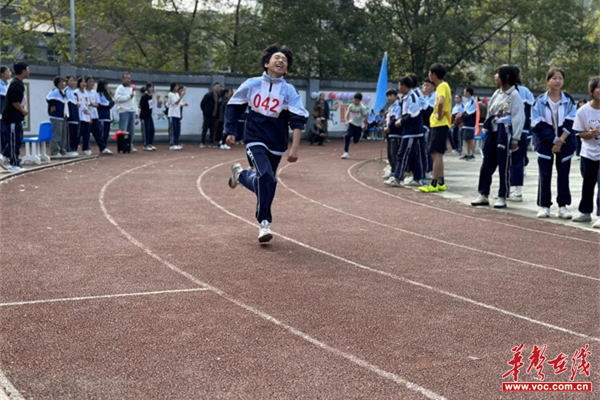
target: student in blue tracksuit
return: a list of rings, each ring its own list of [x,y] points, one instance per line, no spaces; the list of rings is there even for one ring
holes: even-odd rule
[[[531,117],[531,126],[534,137],[534,144],[538,157],[539,174],[538,197],[537,203],[540,208],[537,218],[550,218],[551,196],[551,181],[553,164],[556,164],[558,194],[556,199],[559,207],[558,217],[564,219],[571,219],[572,215],[566,206],[571,205],[571,195],[569,185],[569,177],[571,160],[576,150],[576,137],[573,125],[576,114],[576,106],[573,98],[562,91],[565,76],[563,71],[554,67],[546,74],[546,82],[549,90],[537,98],[532,108]]]
[[[523,103],[516,87],[517,75],[513,66],[505,65],[498,68],[494,78],[499,88],[491,98],[484,128],[486,132],[483,145],[483,161],[480,172],[478,190],[480,196],[470,204],[474,206],[486,206],[490,204],[488,199],[492,182],[492,178],[496,170],[499,169],[500,186],[497,200],[493,208],[506,208],[506,198],[509,194],[510,184],[511,151],[518,149],[518,143],[521,137],[525,119]]]
[[[112,108],[115,104],[115,103],[108,89],[109,82],[104,79],[100,79],[97,85],[99,125],[100,127],[100,134],[105,145],[106,146],[108,145],[108,141],[110,134],[110,130],[112,122]],[[113,155],[113,152],[106,147],[101,154]]]
[[[534,97],[530,90],[526,87],[521,85],[522,75],[520,68],[515,67],[518,75],[517,82],[517,87],[521,98],[524,104],[525,116],[525,122],[522,136],[517,149],[512,155],[511,180],[510,184],[514,189],[507,200],[517,202],[522,202],[522,188],[524,180],[524,171],[528,161],[527,156],[527,151],[531,141],[531,108],[534,102]]]
[[[12,72],[9,67],[5,66],[0,66],[0,162],[4,162],[4,157],[5,156],[1,155],[3,148],[6,144],[7,140],[6,129],[5,131],[4,126],[1,122],[2,118],[2,111],[4,107],[7,92],[10,79],[12,75]]]
[[[460,118],[462,125],[462,139],[465,143],[467,148],[466,155],[459,159],[471,162],[475,161],[475,130],[477,122],[477,100],[474,96],[474,91],[472,87],[466,87],[463,92],[463,95],[466,100],[464,104],[464,110]]]
[[[393,175],[396,168],[397,156],[400,144],[401,136],[401,128],[396,126],[395,122],[401,118],[401,106],[397,90],[393,89],[389,89],[386,93],[386,99],[388,104],[391,104],[386,115],[386,125],[384,131],[387,136],[387,157],[390,168],[390,173],[383,176],[382,179],[390,179]]]
[[[286,82],[283,78],[293,66],[293,54],[290,49],[276,44],[267,47],[262,53],[261,64],[265,71],[262,76],[249,79],[242,84],[230,100],[226,108],[224,132],[227,136],[227,144],[232,147],[235,143],[236,124],[246,109],[250,106],[243,139],[246,145],[248,159],[253,169],[243,169],[239,163],[232,165],[232,174],[229,180],[229,187],[235,188],[238,182],[257,195],[257,204],[256,217],[260,225],[258,240],[262,243],[270,241],[273,236],[270,229],[272,221],[271,207],[275,194],[277,182],[276,172],[281,159],[288,147],[289,129],[293,129],[293,142],[288,154],[288,162],[296,162],[298,158],[298,150],[302,132],[305,126],[309,113],[303,106],[301,96],[292,85]]]
[[[424,132],[423,123],[421,115],[421,103],[418,96],[415,91],[415,81],[409,76],[405,76],[400,81],[399,88],[402,95],[403,95],[400,118],[395,121],[395,127],[402,128],[401,135],[401,143],[398,152],[397,162],[393,177],[389,178],[385,183],[387,186],[398,187],[403,183],[405,173],[409,168],[413,175],[413,179],[411,183],[415,186],[420,186],[422,178],[421,171],[422,165],[421,154],[419,143],[424,136]]]
[[[452,118],[452,128],[450,132],[450,140],[454,155],[460,155],[462,152],[462,134],[460,124],[462,114],[464,110],[463,100],[461,95],[457,94],[454,98],[454,105],[451,112]]]
[[[48,113],[50,121],[52,125],[52,139],[50,144],[52,157],[66,156],[68,151],[67,140],[66,117],[68,117],[68,102],[65,92],[64,94],[65,84],[65,80],[61,77],[58,76],[53,79],[54,88],[47,96],[46,100],[48,104]]]
[[[68,114],[67,123],[67,157],[75,157],[79,156],[77,149],[80,140],[79,115],[79,110],[80,104],[75,92],[77,83],[75,76],[67,76],[66,81],[67,85],[65,89],[65,93],[67,101]]]

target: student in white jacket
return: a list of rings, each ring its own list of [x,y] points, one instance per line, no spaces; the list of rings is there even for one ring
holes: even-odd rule
[[[119,130],[127,131],[129,133],[132,146],[131,147],[132,153],[137,151],[133,146],[133,139],[135,132],[135,124],[136,106],[134,98],[135,96],[134,89],[131,85],[131,75],[125,72],[122,76],[122,84],[117,87],[114,100],[117,106],[119,118]]]

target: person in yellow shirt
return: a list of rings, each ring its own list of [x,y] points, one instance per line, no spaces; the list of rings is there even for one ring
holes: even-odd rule
[[[435,106],[430,118],[430,127],[431,131],[428,143],[428,149],[433,158],[433,178],[430,184],[420,187],[419,191],[427,193],[447,190],[444,179],[444,173],[443,156],[446,150],[446,143],[451,125],[451,101],[452,99],[450,87],[443,79],[446,73],[445,67],[438,63],[434,63],[429,69],[429,79],[433,82],[436,87],[436,99]]]

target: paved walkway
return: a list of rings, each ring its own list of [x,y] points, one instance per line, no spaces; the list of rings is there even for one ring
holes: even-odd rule
[[[456,156],[447,153],[444,158],[445,166],[445,172],[448,189],[446,193],[439,193],[443,197],[468,204],[477,197],[477,187],[482,158],[478,153],[476,162],[466,162],[461,160]],[[530,162],[526,170],[526,174],[523,190],[523,202],[519,203],[508,202],[508,207],[497,212],[508,212],[528,217],[535,218],[539,209],[536,203],[538,187],[538,178],[537,157],[535,152],[528,152]],[[574,217],[579,215],[578,206],[581,198],[582,180],[578,159],[574,158],[571,165],[570,184],[572,196],[572,204],[569,208]],[[599,231],[592,228],[592,223],[574,223],[569,220],[563,220],[556,217],[558,207],[555,203],[556,191],[556,174],[554,170],[552,183],[553,205],[551,209],[551,218],[546,219],[551,222],[573,226],[588,230]],[[498,174],[496,173],[492,186],[491,194],[496,194],[498,190]],[[490,198],[492,205],[494,200]]]

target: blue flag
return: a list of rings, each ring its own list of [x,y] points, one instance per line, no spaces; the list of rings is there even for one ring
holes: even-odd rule
[[[388,86],[387,60],[387,52],[385,52],[381,67],[381,68],[377,85],[376,94],[374,105],[374,110],[377,115],[385,107],[386,103],[386,94]]]

